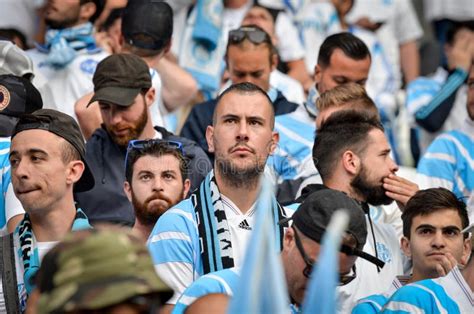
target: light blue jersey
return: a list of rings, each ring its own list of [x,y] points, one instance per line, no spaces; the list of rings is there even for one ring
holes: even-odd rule
[[[467,119],[461,128],[443,134],[437,137],[430,146],[420,161],[417,169],[418,173],[418,182],[421,188],[444,187],[452,191],[459,197],[465,197],[469,210],[469,218],[474,220],[474,211],[471,209],[474,204],[474,121]]]
[[[0,179],[0,186],[1,190],[0,199],[0,230],[4,229],[6,224],[5,201],[7,189],[11,181],[9,158],[10,140],[1,138],[0,141],[0,170],[1,174]]]
[[[411,276],[397,276],[393,281],[389,289],[384,293],[371,295],[358,301],[356,306],[352,310],[352,314],[364,314],[379,313],[390,298],[396,291],[407,283]]]
[[[240,278],[240,268],[235,267],[233,268],[227,269],[208,274],[201,277],[185,290],[177,302],[171,314],[183,314],[189,305],[190,305],[199,298],[209,294],[218,293],[225,294],[232,297],[238,286]],[[288,313],[297,314],[299,311],[296,306],[292,305],[288,309]]]
[[[447,313],[451,314],[474,313],[474,293],[456,266],[447,276],[434,279],[430,279],[421,281],[407,285],[399,289],[390,299],[381,312],[389,314],[396,313],[404,314],[409,313]]]
[[[17,215],[25,213],[21,204],[14,194],[13,189],[11,182],[11,170],[9,161],[10,141],[10,137],[0,137],[0,209],[0,235],[7,234],[7,223],[9,219]]]

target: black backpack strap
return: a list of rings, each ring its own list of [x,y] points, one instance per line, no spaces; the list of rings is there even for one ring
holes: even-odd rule
[[[6,311],[8,313],[20,313],[19,306],[19,300],[17,283],[15,262],[15,258],[13,240],[13,233],[5,236],[1,237],[0,248],[0,269],[2,277],[2,285]]]

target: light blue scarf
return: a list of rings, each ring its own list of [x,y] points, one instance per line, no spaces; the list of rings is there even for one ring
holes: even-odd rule
[[[28,214],[26,213],[23,219],[14,231],[14,236],[19,239],[20,246],[18,250],[18,254],[23,265],[24,271],[24,283],[27,293],[30,294],[34,287],[33,278],[40,266],[39,254],[36,245],[36,240],[32,228],[31,221]],[[88,219],[84,212],[79,208],[77,208],[76,216],[72,226],[72,231],[92,228],[89,223]]]
[[[222,14],[224,9],[222,0],[209,0],[205,1],[198,1],[197,7],[192,10],[187,22],[192,27],[185,27],[181,42],[179,55],[180,65],[190,73],[197,82],[200,90],[206,99],[210,99],[214,97],[219,88],[222,74],[225,67],[224,58],[226,46],[221,42],[221,30]]]
[[[93,31],[94,29],[92,24],[88,22],[74,27],[60,30],[52,29],[48,30],[45,37],[46,43],[45,45],[36,44],[37,49],[48,54],[48,55],[44,63],[58,69],[64,68],[66,66],[76,57],[78,50],[87,49],[89,53],[95,53],[101,50],[96,45],[93,35]]]

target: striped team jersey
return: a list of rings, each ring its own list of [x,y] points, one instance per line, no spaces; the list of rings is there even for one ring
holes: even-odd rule
[[[178,300],[171,314],[182,314],[186,311],[187,307],[199,298],[209,294],[218,293],[225,294],[232,297],[238,287],[240,278],[240,268],[236,267],[219,271],[202,276],[186,289]],[[287,313],[296,314],[300,312],[297,307],[293,305],[289,305]]]
[[[448,314],[474,313],[474,293],[456,266],[447,276],[434,279],[430,279],[417,282],[407,285],[401,288],[391,297],[389,301],[382,310],[382,313],[404,313],[450,313]]]
[[[166,211],[160,218],[151,233],[147,243],[156,271],[160,277],[176,293],[167,303],[174,304],[185,289],[200,277],[204,275],[203,260],[201,254],[202,243],[199,234],[197,217],[192,199],[188,198]],[[227,226],[230,230],[234,263],[236,267],[241,266],[255,221],[255,204],[243,215],[233,202],[221,194],[226,217]],[[284,208],[285,216],[289,217],[293,214],[293,210],[289,208]]]
[[[439,131],[433,132],[429,132],[421,127],[417,127],[419,144],[421,152],[424,153],[433,140],[444,131],[450,131],[459,127],[468,116],[466,108],[467,94],[467,87],[464,83],[468,75],[467,72],[459,68],[449,75],[447,71],[442,68],[438,68],[437,72],[432,77],[420,77],[408,84],[407,89],[406,105],[407,111],[411,120],[410,123],[414,125],[416,120],[422,120],[426,119],[442,106],[450,97],[454,97],[454,101],[452,106],[446,119],[442,125],[438,125]]]
[[[379,313],[383,307],[388,301],[393,294],[400,288],[406,284],[410,278],[410,276],[397,276],[393,281],[389,289],[385,293],[379,294],[375,294],[362,299],[358,301],[357,305],[352,309],[352,314],[362,314]]]
[[[19,201],[14,194],[13,189],[11,182],[11,172],[9,160],[10,142],[10,138],[0,137],[0,207],[0,235],[3,235],[7,233],[7,223],[10,218],[19,214],[25,213]]]
[[[444,187],[454,192],[457,197],[467,197],[466,201],[469,209],[469,217],[471,221],[474,219],[474,210],[472,209],[474,205],[474,120],[466,119],[462,127],[456,130],[442,134],[435,139],[426,152],[420,161],[417,169],[418,173],[418,183],[421,188]]]

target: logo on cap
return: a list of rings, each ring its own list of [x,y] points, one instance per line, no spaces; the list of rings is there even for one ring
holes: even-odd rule
[[[8,89],[2,85],[0,85],[0,111],[2,111],[9,105],[10,101],[10,93]]]

